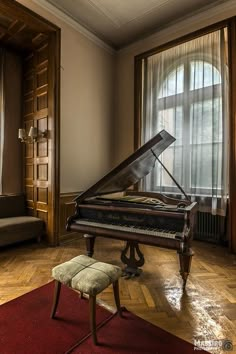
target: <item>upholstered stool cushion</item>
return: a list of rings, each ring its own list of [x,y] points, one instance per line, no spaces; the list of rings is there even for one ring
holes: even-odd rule
[[[52,269],[52,275],[55,279],[64,284],[70,287],[83,293],[89,294],[94,296],[101,292],[111,284],[118,280],[122,273],[121,268],[113,265],[98,261],[90,257],[84,255],[80,255],[68,261],[57,266]]]

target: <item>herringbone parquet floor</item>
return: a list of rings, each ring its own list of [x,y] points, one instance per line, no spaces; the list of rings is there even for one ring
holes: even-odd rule
[[[152,323],[190,342],[201,341],[202,347],[212,353],[223,354],[227,352],[226,339],[234,343],[234,348],[230,353],[236,353],[236,256],[229,253],[226,248],[194,241],[193,245],[194,255],[192,265],[185,292],[182,291],[182,281],[178,271],[179,269],[178,258],[176,252],[147,246],[141,246],[146,261],[141,276],[127,280],[122,278],[120,282],[120,296],[122,305],[134,313]],[[51,268],[79,254],[85,254],[85,247],[84,240],[75,235],[56,248],[48,247],[44,244],[37,244],[33,242],[0,249],[0,304],[4,303],[44,284],[51,281]],[[124,244],[120,241],[110,240],[99,238],[96,242],[94,258],[122,266],[120,259],[120,251]],[[114,306],[112,289],[109,288],[100,295],[99,300],[110,306]],[[175,352],[173,347],[173,354],[181,354]]]

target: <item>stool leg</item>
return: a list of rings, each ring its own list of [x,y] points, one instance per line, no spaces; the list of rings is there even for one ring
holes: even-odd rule
[[[89,295],[89,299],[90,315],[90,323],[92,335],[93,341],[94,344],[97,345],[96,327],[96,296]]]
[[[113,283],[113,289],[115,301],[118,313],[121,318],[122,316],[122,310],[120,304],[119,289],[119,282],[118,280]]]
[[[61,283],[59,281],[55,280],[55,284],[54,295],[53,304],[51,312],[51,318],[55,318],[55,313],[58,305],[59,299],[61,288]]]

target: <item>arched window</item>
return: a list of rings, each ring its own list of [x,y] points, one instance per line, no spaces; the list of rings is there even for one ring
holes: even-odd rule
[[[142,90],[143,94],[142,105],[142,138],[144,143],[161,130],[165,129],[176,138],[175,143],[167,148],[161,156],[161,160],[188,195],[195,196],[217,198],[227,194],[228,177],[227,172],[228,168],[227,164],[228,160],[226,135],[228,118],[227,63],[227,52],[225,48],[225,37],[227,33],[223,30],[219,30],[143,59],[143,85]],[[160,165],[156,163],[153,173],[145,179],[144,189],[169,193],[179,193],[177,186]]]
[[[160,87],[157,98],[157,104],[159,108],[157,120],[157,131],[164,129],[168,130],[176,139],[175,145],[165,152],[167,163],[175,176],[185,188],[186,192],[191,193],[193,189],[197,189],[198,193],[209,194],[211,193],[213,173],[218,173],[213,169],[208,167],[212,164],[213,154],[213,149],[218,150],[217,156],[219,165],[222,159],[222,143],[223,139],[222,124],[221,87],[221,76],[219,72],[212,64],[198,60],[187,61],[179,65],[167,75]],[[156,172],[156,180],[157,184],[162,185],[162,189],[166,191],[175,189],[173,183],[165,173],[161,174],[161,165]]]

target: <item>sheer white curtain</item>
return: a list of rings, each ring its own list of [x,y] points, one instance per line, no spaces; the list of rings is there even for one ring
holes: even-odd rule
[[[210,211],[214,214],[225,215],[227,202],[228,188],[228,80],[227,33],[226,29],[221,29],[151,56],[143,60],[143,95],[142,118],[142,143],[146,142],[160,130],[165,129],[176,138],[176,142],[163,153],[161,157],[163,163],[187,193],[193,200],[198,199],[201,211]],[[145,190],[155,190],[165,193],[175,194],[179,193],[174,183],[158,163],[152,174],[145,179],[143,186]]]

